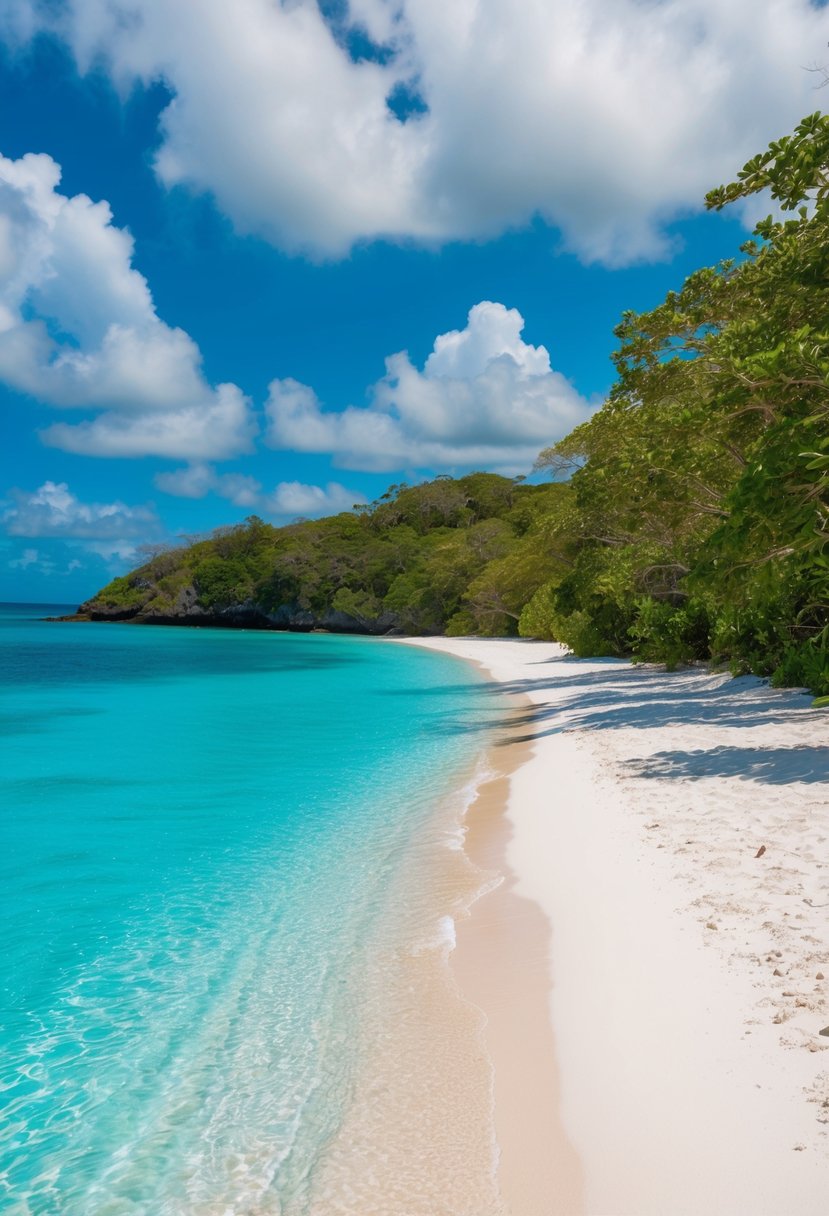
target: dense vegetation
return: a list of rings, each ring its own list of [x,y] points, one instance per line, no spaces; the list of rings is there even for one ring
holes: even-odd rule
[[[671,662],[710,659],[829,694],[829,163],[829,118],[817,114],[744,167],[737,182],[710,193],[707,206],[716,209],[765,189],[792,218],[763,220],[741,259],[698,271],[651,313],[625,315],[616,332],[622,344],[615,357],[619,378],[601,412],[539,458],[551,468],[572,467],[573,516],[555,534],[571,565],[563,579],[553,579],[537,592],[522,616],[523,631],[560,638],[580,654],[610,653]]]
[[[177,603],[216,613],[233,604],[249,603],[274,617],[285,604],[336,627],[521,634],[562,640],[579,655],[614,654],[670,664],[705,658],[829,695],[829,121],[818,113],[745,166],[737,182],[710,193],[707,206],[717,209],[767,189],[786,218],[766,218],[735,260],[698,271],[651,313],[625,315],[618,329],[617,381],[601,411],[540,457],[540,465],[570,480],[535,487],[484,473],[393,489],[367,510],[276,530],[254,519],[183,550],[162,554],[96,596],[91,608],[174,617]]]
[[[278,529],[255,517],[183,548],[162,551],[126,577],[116,579],[83,608],[97,616],[155,620],[200,619],[299,628],[321,627],[370,632],[474,632],[493,635],[516,631],[521,609],[536,589],[555,575],[556,563],[546,540],[547,522],[570,491],[566,485],[529,486],[491,473],[476,473],[456,480],[442,477],[419,486],[395,485],[373,505],[316,521],[303,520]]]

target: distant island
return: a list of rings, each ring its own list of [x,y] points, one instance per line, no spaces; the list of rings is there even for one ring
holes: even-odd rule
[[[790,219],[766,218],[736,259],[697,271],[650,313],[626,313],[618,327],[617,380],[601,410],[541,456],[538,464],[563,480],[536,486],[487,472],[392,487],[374,504],[328,518],[275,528],[256,517],[183,547],[157,552],[128,576],[117,578],[80,608],[90,619],[401,634],[512,634],[561,641],[578,656],[612,655],[676,665],[702,659],[771,678],[774,685],[807,687],[820,697],[829,694],[829,288],[825,270],[829,241],[829,117],[816,113],[745,166],[738,181],[709,193],[706,205],[716,209],[766,190]]]

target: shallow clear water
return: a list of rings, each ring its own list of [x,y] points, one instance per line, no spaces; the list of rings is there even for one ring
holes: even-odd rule
[[[470,732],[485,732],[492,706],[471,669],[449,657],[372,639],[42,622],[43,608],[6,607],[0,613],[0,932],[3,966],[0,982],[0,1209],[18,1214],[169,1216],[303,1212],[314,1167],[342,1119],[354,1081],[372,955],[393,885],[442,794],[466,772]]]

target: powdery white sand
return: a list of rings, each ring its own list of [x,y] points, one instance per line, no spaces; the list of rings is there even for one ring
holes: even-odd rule
[[[417,642],[477,662],[491,674],[494,690],[524,694],[530,702],[521,731],[533,740],[531,757],[510,776],[508,865],[516,877],[514,892],[541,905],[550,921],[550,1011],[558,1060],[564,1132],[581,1158],[589,1216],[823,1216],[829,1209],[829,1039],[817,1033],[829,1024],[829,715],[810,709],[810,697],[696,669],[671,674],[614,660],[574,660],[555,645],[520,640],[438,639]]]

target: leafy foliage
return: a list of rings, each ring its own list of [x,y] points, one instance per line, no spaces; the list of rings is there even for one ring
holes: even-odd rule
[[[300,628],[321,627],[367,631],[443,632],[448,626],[481,632],[515,632],[521,607],[555,564],[544,549],[542,524],[548,514],[544,507],[570,492],[563,485],[530,485],[490,473],[476,473],[457,480],[442,477],[418,486],[394,485],[380,500],[359,512],[275,528],[253,516],[237,527],[219,529],[208,539],[159,554],[125,578],[116,579],[83,608],[93,615],[156,620],[205,619]]]
[[[747,164],[734,182],[710,192],[706,204],[716,210],[767,190],[785,218],[764,218],[738,258],[700,269],[649,313],[625,313],[617,330],[616,383],[601,410],[539,458],[539,466],[571,479],[538,487],[487,473],[391,487],[377,502],[357,513],[275,529],[255,518],[184,549],[156,556],[125,579],[116,579],[87,607],[104,615],[181,618],[196,610],[219,616],[246,607],[264,618],[376,631],[510,633],[559,639],[580,655],[611,654],[670,665],[709,659],[829,695],[829,117],[816,113]]]
[[[829,142],[829,118],[816,113],[744,167],[737,181],[708,194],[708,206],[716,209],[765,189],[795,219],[764,219],[742,251],[743,258],[698,271],[651,313],[625,315],[618,329],[617,382],[601,412],[539,459],[542,466],[576,465],[572,483],[577,524],[569,536],[574,566],[555,590],[526,608],[521,631],[543,627],[582,653],[624,653],[671,663],[711,657],[786,683],[806,684],[817,692],[829,691]]]

